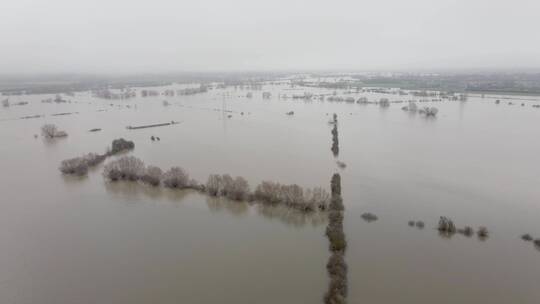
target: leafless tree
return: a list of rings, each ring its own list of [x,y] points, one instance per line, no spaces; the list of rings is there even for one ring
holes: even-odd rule
[[[145,170],[145,166],[143,161],[133,156],[124,156],[107,164],[104,169],[104,176],[109,179],[113,181],[121,180],[125,180],[136,181],[141,177]]]
[[[209,195],[216,196],[221,192],[222,183],[222,179],[220,175],[216,174],[211,174],[208,179],[206,185],[206,189]]]
[[[448,234],[450,235],[455,233],[456,232],[456,228],[452,220],[449,218],[442,216],[441,215],[438,226],[438,230],[442,233]]]
[[[141,177],[141,181],[142,181],[153,186],[158,186],[160,183],[162,175],[162,171],[159,167],[155,166],[149,166],[147,167],[146,167],[142,176]]]
[[[223,174],[221,178],[221,186],[220,193],[222,196],[226,196],[228,197],[234,186],[234,180],[231,175],[227,174]]]
[[[165,187],[172,188],[177,188],[181,189],[190,187],[189,186],[189,175],[180,167],[172,167],[172,168],[165,172],[162,177],[162,182]]]
[[[312,189],[307,189],[307,191],[305,191],[304,200],[307,203],[319,209],[320,210],[326,210],[330,201],[330,196],[328,192],[321,187],[317,187]]]
[[[481,239],[485,239],[489,236],[489,232],[487,228],[483,226],[482,226],[478,228],[477,232],[477,236]]]
[[[41,127],[41,129],[42,135],[47,138],[51,138],[60,137],[58,136],[59,132],[57,126],[53,124],[46,124]]]
[[[63,160],[61,163],[60,168],[59,168],[62,173],[67,174],[79,175],[80,176],[85,175],[88,171],[88,166],[83,157],[76,157],[71,159]]]
[[[277,203],[279,202],[279,198],[278,194],[280,191],[281,185],[278,183],[273,182],[269,181],[264,181],[256,187],[256,189],[254,195],[256,199],[261,201],[265,203]]]

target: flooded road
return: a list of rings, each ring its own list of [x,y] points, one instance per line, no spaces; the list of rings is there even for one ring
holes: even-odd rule
[[[265,86],[262,91],[218,89],[200,95],[167,97],[163,96],[110,101],[91,97],[90,93],[77,93],[68,104],[40,103],[51,95],[13,96],[9,101],[28,101],[29,105],[0,108],[0,245],[0,303],[321,303],[328,281],[325,265],[330,254],[324,232],[327,219],[323,216],[308,216],[277,208],[268,208],[207,197],[193,191],[174,191],[127,183],[110,184],[101,175],[103,164],[82,178],[63,177],[57,169],[62,160],[91,152],[104,152],[113,139],[122,137],[136,142],[133,154],[149,164],[167,168],[180,165],[201,183],[212,173],[246,177],[253,189],[262,179],[328,189],[331,175],[341,173],[347,245],[349,303],[537,303],[540,299],[540,250],[518,238],[524,232],[540,238],[540,163],[540,110],[531,107],[540,101],[527,100],[511,106],[504,100],[496,106],[494,97],[470,97],[467,102],[452,101],[425,103],[439,108],[439,116],[431,119],[402,111],[399,103],[384,109],[378,106],[277,98],[281,94],[303,94],[305,89],[286,86]],[[487,241],[455,234],[452,238],[441,237],[436,229],[439,216],[449,216],[459,226],[486,226],[491,233]],[[339,117],[339,159],[348,166],[340,170],[332,153],[329,121],[333,112]],[[53,141],[35,137],[44,123],[53,123],[70,135]],[[125,126],[169,122],[180,121],[177,125],[128,131]],[[413,96],[391,96],[375,93],[359,93],[350,96],[407,100]],[[423,220],[426,225],[423,230],[407,226],[409,220]],[[375,213],[379,220],[368,223],[360,217],[365,212]],[[46,117],[20,120],[14,118],[38,114]],[[332,93],[328,90],[309,88],[312,93]],[[273,93],[271,99],[262,99],[263,90]],[[161,137],[159,142],[149,140],[152,135]],[[79,112],[71,115],[50,116],[67,112]],[[253,98],[245,98],[246,92],[253,92]],[[100,132],[87,132],[98,127]]]

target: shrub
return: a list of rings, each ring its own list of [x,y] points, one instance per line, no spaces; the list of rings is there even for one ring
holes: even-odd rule
[[[108,178],[113,181],[121,180],[125,180],[136,181],[141,177],[145,170],[144,162],[141,160],[133,156],[124,156],[107,164],[104,169],[104,176]]]
[[[344,209],[344,207],[341,196],[332,196],[330,203],[329,208],[331,211],[343,211]]]
[[[124,151],[134,149],[134,143],[133,141],[129,141],[122,138],[117,139],[113,140],[112,145],[111,151],[108,153],[111,155]]]
[[[328,214],[328,218],[330,223],[342,223],[344,218],[343,212],[337,211],[330,211]]]
[[[92,167],[97,165],[104,161],[106,157],[106,155],[103,155],[95,153],[89,153],[85,155],[84,154],[83,158],[89,167]]]
[[[73,174],[81,176],[84,175],[88,172],[88,168],[95,166],[104,161],[107,156],[94,153],[89,153],[81,157],[77,157],[70,159],[62,161],[59,169],[62,173],[67,174]]]
[[[333,252],[344,252],[347,246],[347,242],[343,230],[342,224],[334,224],[330,223],[327,227],[326,230],[326,234],[329,240],[330,245],[329,246],[329,250]]]
[[[468,237],[472,236],[474,233],[474,232],[473,228],[469,226],[464,226],[466,227],[457,230],[458,232],[459,233],[464,235]]]
[[[378,217],[374,214],[367,212],[368,213],[363,213],[361,216],[365,221],[370,222],[378,220]]]
[[[529,234],[525,234],[520,237],[525,241],[532,241],[533,239],[533,237]]]
[[[443,233],[449,234],[453,234],[456,232],[456,228],[452,220],[446,217],[441,216],[439,222],[438,226],[438,230]]]
[[[533,242],[535,246],[540,247],[540,239],[535,239]]]
[[[160,183],[162,175],[162,171],[159,167],[153,166],[147,166],[149,167],[145,168],[144,172],[141,177],[141,181],[142,181],[153,186],[158,186]]]
[[[49,138],[63,137],[67,136],[67,133],[63,131],[59,131],[56,125],[52,124],[46,124],[41,127],[41,132],[44,137]]]
[[[337,195],[341,195],[341,178],[339,174],[337,173],[336,173],[332,176],[331,183],[331,192],[332,196]]]
[[[481,226],[481,227],[478,228],[477,235],[478,237],[484,239],[488,237],[489,236],[489,232],[486,227]]]
[[[416,223],[416,227],[420,229],[423,229],[425,225],[424,222],[420,221],[417,221]]]
[[[430,116],[435,117],[437,115],[438,111],[439,110],[435,107],[424,107],[423,109],[419,110],[419,113],[423,114],[427,116]]]
[[[182,168],[178,167],[173,167],[164,173],[162,177],[162,181],[164,186],[170,188],[187,188],[189,185],[189,177],[188,175]]]
[[[415,221],[411,220],[409,222],[408,220],[408,225],[412,227],[415,226]]]
[[[88,166],[84,159],[81,157],[77,157],[65,160],[62,161],[59,170],[64,174],[71,174],[81,176],[87,174],[88,170]]]
[[[329,284],[329,288],[325,296],[325,303],[345,303],[345,297],[347,294],[348,289],[347,284],[347,274],[348,268],[344,258],[344,253],[333,253],[330,257],[326,265],[330,280]]]

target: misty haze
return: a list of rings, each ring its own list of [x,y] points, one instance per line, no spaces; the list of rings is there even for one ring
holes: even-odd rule
[[[529,0],[485,0],[249,1],[3,0],[0,6],[0,290],[0,303],[13,304],[280,303],[459,303],[529,304],[540,303],[540,164],[540,39],[535,38],[540,24],[540,2]]]

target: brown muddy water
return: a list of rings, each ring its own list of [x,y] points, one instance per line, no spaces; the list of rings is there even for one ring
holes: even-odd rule
[[[439,108],[438,118],[431,119],[401,111],[401,103],[382,109],[375,105],[277,99],[277,94],[302,94],[303,89],[269,85],[262,90],[274,93],[270,100],[262,100],[262,91],[254,91],[252,100],[244,97],[248,90],[218,89],[200,95],[190,96],[137,98],[121,101],[99,100],[82,91],[65,104],[40,103],[51,95],[11,96],[10,102],[29,101],[29,105],[0,108],[0,303],[321,303],[328,283],[325,265],[330,254],[324,232],[327,221],[323,215],[308,216],[278,208],[265,208],[208,197],[192,191],[172,191],[127,183],[112,184],[103,180],[101,164],[84,178],[63,177],[57,169],[61,160],[92,152],[103,152],[113,139],[120,137],[135,141],[134,155],[163,169],[180,164],[202,183],[210,173],[224,173],[245,176],[253,187],[264,179],[310,187],[322,186],[329,190],[330,177],[337,171],[342,175],[342,194],[346,210],[344,223],[348,244],[346,259],[349,270],[349,303],[538,303],[540,299],[540,250],[518,237],[527,232],[540,239],[540,110],[532,107],[539,100],[520,101],[511,107],[504,98],[498,106],[494,96],[470,97],[467,102],[449,101],[432,103]],[[456,235],[450,238],[441,237],[435,229],[440,215],[451,217],[458,226],[487,226],[491,233],[486,241]],[[329,120],[335,111],[339,119],[339,157],[348,167],[339,170],[332,155]],[[33,137],[44,123],[53,123],[70,136],[50,141]],[[181,121],[179,125],[127,131],[126,126],[173,121]],[[363,93],[371,99],[407,100],[414,97]],[[427,224],[423,230],[407,226],[408,220],[422,220]],[[365,211],[376,214],[379,219],[369,223],[360,218]],[[19,120],[14,118],[44,113],[42,118]],[[73,115],[49,116],[65,112],[79,112]],[[159,142],[150,141],[152,135],[161,137]],[[102,132],[87,132],[93,128],[103,128]],[[172,105],[165,107],[161,101],[168,100]],[[309,89],[314,93],[331,91]]]

